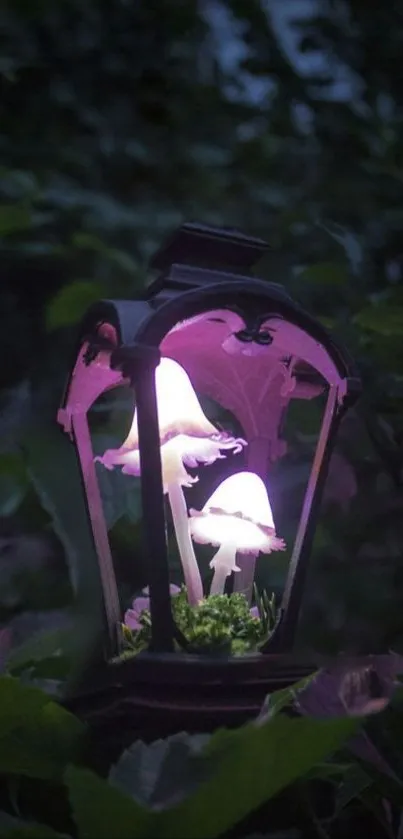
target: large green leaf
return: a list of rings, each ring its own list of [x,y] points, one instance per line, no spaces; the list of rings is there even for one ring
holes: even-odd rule
[[[335,719],[324,722],[312,719],[295,719],[280,714],[259,725],[252,723],[235,732],[222,731],[215,734],[204,752],[206,757],[214,757],[216,761],[214,774],[183,803],[159,816],[158,836],[179,839],[207,839],[218,836],[298,779],[306,775],[316,763],[337,749],[357,728],[357,721],[350,719]]]
[[[153,836],[174,839],[204,839],[218,836],[298,779],[308,774],[316,763],[338,748],[357,729],[357,721],[350,719],[319,721],[311,719],[292,719],[279,714],[260,724],[250,724],[237,731],[220,731],[214,735],[198,757],[202,757],[211,765],[208,775],[184,801],[174,807],[153,813],[144,809],[140,804],[86,770],[69,769],[66,778],[73,812],[79,831],[80,839],[103,839],[115,834],[124,839]],[[126,789],[135,787],[139,769],[133,764],[131,780],[129,766],[130,758],[126,755],[123,784]],[[148,801],[156,775],[154,768],[148,775]]]
[[[79,839],[110,839],[114,836],[124,839],[147,839],[155,836],[154,829],[154,818],[151,813],[89,770],[70,767],[66,773],[66,780],[73,817],[77,826]]]
[[[79,755],[85,728],[74,716],[51,700],[45,693],[34,688],[24,685],[12,677],[1,677],[0,682],[0,773],[21,775],[35,778],[54,779],[62,774],[66,765]]]
[[[163,740],[159,740],[149,745],[140,741],[136,742],[124,752],[118,762],[111,769],[109,779],[113,785],[137,800],[142,805],[159,809],[177,803],[198,787],[212,770],[211,762],[201,754],[203,748],[209,740],[209,735],[190,735],[183,732]]]

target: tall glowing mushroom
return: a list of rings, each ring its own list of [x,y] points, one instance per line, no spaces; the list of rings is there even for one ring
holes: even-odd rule
[[[245,471],[232,475],[223,481],[208,500],[202,511],[190,510],[190,531],[194,541],[201,543],[208,543],[220,547],[209,565],[215,569],[210,594],[223,593],[227,577],[232,573],[240,570],[236,564],[236,556],[237,552],[247,555],[257,556],[259,552],[266,553],[285,549],[285,542],[276,536],[272,512],[264,483],[255,473]]]
[[[198,480],[187,472],[185,466],[196,467],[199,463],[210,464],[224,456],[221,452],[226,449],[238,453],[246,443],[223,432],[219,432],[205,416],[186,371],[175,361],[169,358],[162,358],[157,368],[155,381],[160,435],[163,487],[164,492],[168,496],[190,604],[195,604],[203,598],[203,589],[198,566],[189,532],[189,521],[182,486],[189,487]],[[138,476],[141,470],[136,410],[127,439],[120,448],[107,450],[102,457],[96,457],[108,470],[121,465],[123,473]]]

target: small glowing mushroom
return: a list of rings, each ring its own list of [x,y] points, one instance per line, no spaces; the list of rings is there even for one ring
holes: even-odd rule
[[[182,486],[189,487],[199,479],[187,473],[185,466],[196,467],[199,463],[210,464],[224,456],[221,452],[227,449],[237,453],[246,445],[245,441],[218,431],[205,416],[186,371],[175,361],[169,358],[162,358],[157,368],[155,381],[160,435],[163,487],[164,493],[168,495],[189,601],[193,606],[203,598],[203,589],[198,566],[189,532],[189,522]],[[140,458],[136,410],[127,439],[120,448],[107,450],[102,457],[96,457],[108,470],[120,465],[124,474],[140,475]]]
[[[224,480],[215,491],[205,505],[202,511],[190,510],[190,530],[193,540],[200,543],[209,543],[220,548],[209,565],[215,569],[210,594],[223,593],[227,577],[232,573],[240,570],[236,564],[236,552],[257,556],[259,552],[266,553],[285,549],[285,542],[276,536],[272,512],[264,483],[256,474],[244,471],[231,476]]]

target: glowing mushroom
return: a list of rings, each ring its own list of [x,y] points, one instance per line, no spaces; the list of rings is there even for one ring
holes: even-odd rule
[[[276,536],[272,512],[264,483],[256,474],[244,471],[231,476],[222,482],[212,495],[201,511],[190,510],[190,530],[193,540],[200,543],[209,543],[220,548],[209,565],[215,569],[210,594],[223,593],[227,577],[232,573],[240,570],[236,564],[236,552],[257,556],[260,552],[268,554],[274,551],[286,549],[284,541]]]
[[[174,360],[163,357],[156,371],[155,380],[161,448],[163,490],[168,496],[190,604],[198,603],[203,597],[203,589],[198,566],[189,532],[189,522],[182,486],[189,487],[199,479],[187,473],[185,466],[196,467],[199,463],[210,464],[224,456],[221,452],[226,449],[237,453],[246,445],[245,441],[218,431],[205,416],[186,371]],[[96,457],[108,470],[121,465],[124,474],[140,475],[140,458],[136,410],[127,439],[120,448],[107,450],[102,457]]]

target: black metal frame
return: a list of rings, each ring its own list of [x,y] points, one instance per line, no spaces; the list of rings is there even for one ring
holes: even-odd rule
[[[267,248],[266,243],[227,231],[214,231],[188,224],[185,228],[185,255],[178,254],[178,239],[172,241],[166,251],[157,255],[153,265],[164,273],[148,289],[142,301],[102,301],[91,308],[83,322],[78,347],[88,342],[88,364],[101,349],[109,351],[111,367],[120,370],[123,378],[130,381],[135,388],[142,478],[142,496],[152,622],[152,642],[150,651],[122,664],[110,666],[102,676],[103,683],[113,690],[121,689],[121,679],[135,685],[139,703],[144,709],[154,695],[157,684],[163,692],[162,703],[167,710],[178,704],[183,686],[188,685],[185,691],[190,709],[195,691],[202,696],[205,689],[215,696],[222,711],[228,712],[228,689],[242,686],[251,698],[255,691],[263,697],[269,684],[284,685],[312,672],[313,666],[290,664],[289,657],[297,625],[322,488],[337,427],[344,412],[357,398],[360,392],[360,381],[355,365],[346,352],[325,328],[293,301],[281,286],[239,274],[239,265],[247,269]],[[332,388],[311,476],[312,485],[311,502],[302,515],[305,520],[297,535],[278,622],[271,638],[258,654],[239,659],[216,659],[182,653],[179,659],[173,652],[178,632],[173,623],[170,597],[158,423],[154,373],[160,359],[159,346],[164,337],[178,322],[213,309],[228,309],[242,315],[251,340],[259,340],[260,325],[270,316],[281,317],[301,328],[326,349],[341,378],[346,380],[347,392],[342,404],[337,403]],[[110,323],[117,334],[116,344],[100,337],[99,326]],[[208,260],[210,268],[200,267],[200,254],[207,237],[209,244]]]
[[[222,282],[193,289],[184,293],[179,292],[168,301],[146,313],[136,330],[132,319],[135,314],[138,323],[138,311],[136,304],[106,301],[92,308],[83,326],[82,338],[87,338],[96,353],[96,330],[99,323],[111,323],[116,329],[122,343],[111,351],[111,366],[121,369],[123,377],[130,379],[136,392],[140,455],[142,470],[142,495],[146,540],[147,563],[149,571],[150,601],[153,628],[152,649],[159,652],[172,652],[175,633],[170,606],[168,568],[165,537],[165,526],[154,372],[159,360],[159,345],[169,330],[180,321],[205,311],[218,308],[227,308],[238,311],[248,324],[261,324],[269,316],[280,315],[315,337],[326,348],[343,378],[347,379],[347,396],[342,406],[334,402],[324,438],[313,469],[314,488],[313,499],[305,529],[296,543],[278,625],[264,651],[283,652],[290,649],[300,607],[317,512],[326,468],[340,415],[358,393],[356,370],[350,359],[322,327],[278,289],[262,281],[237,277]]]

